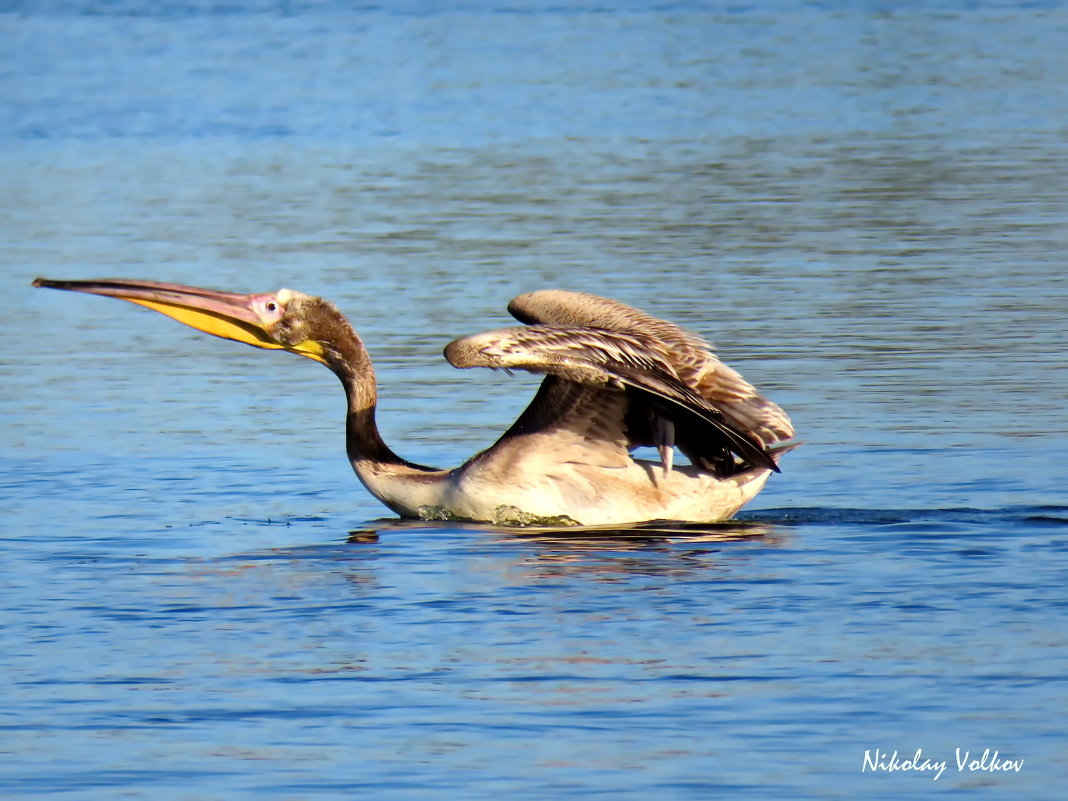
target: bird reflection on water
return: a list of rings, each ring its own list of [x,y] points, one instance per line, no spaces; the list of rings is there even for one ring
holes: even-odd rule
[[[489,541],[487,551],[497,558],[506,558],[502,546],[513,545],[509,556],[514,566],[552,568],[551,573],[540,572],[540,576],[561,575],[572,570],[594,574],[676,574],[695,570],[706,571],[716,563],[713,556],[745,544],[780,548],[789,538],[780,526],[756,520],[734,520],[725,523],[703,524],[673,521],[654,521],[627,527],[616,526],[504,527],[471,523],[449,526],[450,530],[485,534]],[[424,522],[382,519],[371,526],[348,531],[347,542],[353,545],[374,545],[393,534],[435,528]]]
[[[776,532],[776,526],[755,520],[734,520],[720,523],[696,523],[681,521],[651,521],[629,526],[539,526],[517,527],[472,523],[451,524],[447,527],[452,530],[475,531],[498,534],[502,539],[541,541],[557,544],[586,544],[602,547],[608,544],[624,545],[630,543],[640,546],[658,542],[728,542],[769,538]],[[427,521],[382,519],[373,522],[371,526],[350,530],[347,537],[349,544],[378,543],[381,534],[414,529],[438,528]]]

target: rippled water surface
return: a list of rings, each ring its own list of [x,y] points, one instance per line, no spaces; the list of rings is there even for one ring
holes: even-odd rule
[[[0,355],[0,621],[0,796],[80,799],[545,798],[1059,798],[1068,779],[1065,588],[1068,583],[1068,323],[1068,14],[1060,3],[800,3],[433,4],[56,2],[0,5],[0,255],[6,280]],[[288,286],[332,298],[355,322],[378,365],[383,435],[405,458],[449,466],[491,443],[532,396],[535,379],[452,371],[439,352],[452,337],[510,324],[503,306],[517,293],[554,285],[610,295],[691,327],[791,413],[804,442],[737,521],[720,526],[557,532],[395,521],[357,484],[343,455],[343,399],[333,376],[314,363],[212,339],[124,303],[29,289],[33,277],[131,276],[258,292]]]

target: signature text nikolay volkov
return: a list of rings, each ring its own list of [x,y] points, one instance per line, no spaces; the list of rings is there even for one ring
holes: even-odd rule
[[[888,752],[878,749],[865,749],[861,772],[908,773],[930,773],[933,780],[937,781],[950,764],[949,760],[928,757],[923,754],[922,748],[917,748],[913,754],[900,754],[898,750]],[[958,773],[971,772],[1003,773],[1008,772],[1019,773],[1023,765],[1024,759],[1003,759],[997,750],[984,749],[981,755],[966,749],[956,747],[954,757],[955,766]]]

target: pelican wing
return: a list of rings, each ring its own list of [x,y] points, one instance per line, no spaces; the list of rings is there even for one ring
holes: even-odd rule
[[[733,426],[714,405],[683,382],[657,342],[640,334],[564,325],[534,325],[524,328],[501,329],[456,340],[445,348],[445,358],[457,368],[482,367],[538,373],[603,393],[624,393],[628,404],[607,401],[619,410],[613,437],[625,437],[629,448],[641,444],[678,445],[728,473],[756,465],[777,470],[773,459],[761,444]],[[569,428],[585,423],[578,419],[591,403],[588,391],[580,394],[583,403],[574,403],[573,390],[567,390],[569,403],[561,403],[559,383],[546,383],[517,425],[560,428],[565,417]],[[550,408],[548,400],[556,402],[556,408]],[[609,436],[602,428],[601,437]],[[738,455],[740,465],[731,455]]]
[[[669,365],[679,380],[722,414],[733,427],[765,446],[791,439],[795,433],[789,418],[778,405],[768,400],[737,372],[718,359],[707,342],[675,325],[613,300],[589,294],[562,290],[542,290],[518,296],[508,306],[510,313],[523,323],[591,328],[640,336]]]

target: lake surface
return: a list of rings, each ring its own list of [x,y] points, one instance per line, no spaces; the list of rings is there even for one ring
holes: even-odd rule
[[[673,3],[399,2],[390,4],[55,2],[0,6],[0,251],[7,301],[0,319],[0,550],[0,795],[6,798],[337,799],[1061,798],[1067,777],[1068,322],[1068,13],[1061,3]],[[491,443],[533,395],[536,379],[450,369],[439,353],[450,338],[510,324],[503,307],[517,293],[554,285],[612,296],[692,328],[790,413],[804,442],[737,522],[721,526],[559,533],[395,520],[357,484],[343,453],[343,399],[334,376],[311,362],[216,340],[124,303],[28,288],[35,278],[141,277],[255,292],[287,286],[331,298],[352,318],[377,362],[383,435],[403,457],[448,467]]]

